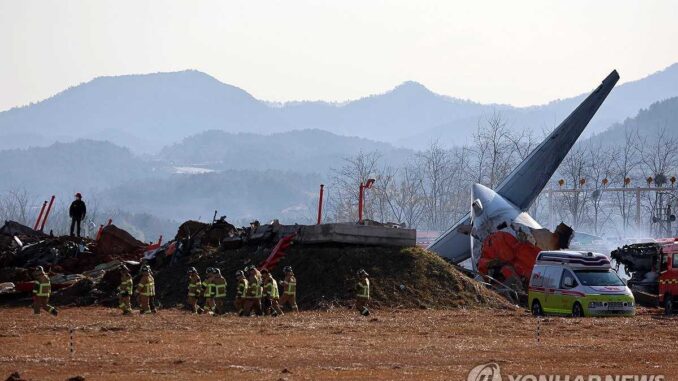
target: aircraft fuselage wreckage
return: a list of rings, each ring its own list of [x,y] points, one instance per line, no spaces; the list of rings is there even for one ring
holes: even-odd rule
[[[541,250],[567,248],[573,231],[564,224],[559,225],[554,234],[543,228],[526,212],[543,189],[619,79],[618,73],[614,70],[603,81],[570,115],[505,178],[495,191],[480,184],[473,185],[470,212],[433,242],[428,248],[455,263],[460,263],[470,258],[474,268],[485,274],[492,270],[496,270],[502,273],[501,279],[511,279],[517,275],[521,278],[526,275],[528,279],[537,253]],[[497,263],[511,263],[509,267],[491,267]]]

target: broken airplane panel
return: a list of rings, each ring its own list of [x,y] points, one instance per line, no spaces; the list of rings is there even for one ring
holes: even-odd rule
[[[480,184],[474,184],[472,188],[472,203],[471,214],[472,226],[470,243],[472,250],[472,263],[475,270],[482,274],[489,275],[516,290],[526,292],[529,279],[538,253],[543,250],[556,250],[567,248],[572,235],[572,230],[562,223],[554,234],[540,225],[527,213],[491,189]],[[480,245],[473,244],[480,241]]]

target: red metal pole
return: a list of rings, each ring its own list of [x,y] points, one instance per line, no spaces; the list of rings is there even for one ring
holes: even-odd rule
[[[101,225],[100,226],[95,239],[97,242],[100,238],[101,237],[104,226],[103,224]]]
[[[33,230],[37,230],[39,226],[41,220],[45,209],[47,204],[47,201],[44,201],[38,217],[35,223]]]
[[[319,200],[318,209],[317,224],[321,224],[322,216],[322,208],[323,200],[324,186],[322,183],[320,186]]]
[[[52,195],[47,209],[46,211],[39,230],[42,231],[43,231],[45,225],[49,215],[55,199],[55,197],[56,196]]]
[[[359,223],[362,224],[363,220],[363,214],[364,186],[363,182],[360,183],[359,192],[359,202],[358,209],[359,219]]]

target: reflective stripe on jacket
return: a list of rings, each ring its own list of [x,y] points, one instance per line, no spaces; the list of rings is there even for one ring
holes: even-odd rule
[[[369,281],[369,279],[364,279],[365,284],[361,282],[363,281],[358,282],[356,287],[357,291],[357,297],[362,298],[368,298],[370,297],[369,290],[370,286]]]
[[[236,297],[243,298],[245,299],[248,288],[248,281],[245,279],[243,279],[238,282],[238,285]]]
[[[285,289],[284,294],[287,295],[295,295],[296,293],[296,280],[293,276],[290,280],[285,282]]]
[[[279,292],[277,283],[274,278],[269,281],[269,282],[264,285],[264,296],[269,297],[273,299],[278,299],[279,297]]]
[[[142,278],[142,280],[138,286],[140,290],[140,295],[145,296],[155,296],[155,290],[154,281],[150,279],[145,280],[145,283]]]
[[[226,296],[226,288],[227,284],[224,278],[222,277],[216,279],[215,283],[213,283],[214,289],[214,293],[216,298],[225,298]]]
[[[206,289],[204,291],[204,295],[207,299],[208,298],[214,297],[215,291],[215,287],[216,285],[210,281],[204,281],[202,286]]]
[[[40,297],[46,297],[50,296],[51,292],[51,285],[49,281],[46,282],[42,281],[36,281],[33,290],[33,294]]]
[[[249,282],[247,289],[247,298],[258,299],[256,298],[261,298],[261,286],[255,281],[253,282]]]
[[[131,277],[122,280],[119,286],[119,291],[123,292],[127,292],[128,295],[132,295],[133,291],[133,281]]]
[[[202,283],[198,277],[197,281],[191,280],[189,277],[188,292],[188,296],[195,297],[199,295],[202,284]]]

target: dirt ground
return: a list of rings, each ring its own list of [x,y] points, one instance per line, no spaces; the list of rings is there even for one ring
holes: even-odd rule
[[[540,323],[540,343],[536,339],[538,320],[522,311],[475,309],[440,310],[378,310],[366,319],[348,310],[314,311],[274,318],[239,318],[232,315],[217,317],[191,315],[181,310],[162,310],[156,315],[122,317],[116,309],[90,307],[64,309],[57,319],[45,314],[34,316],[28,308],[0,308],[0,379],[7,378],[13,370],[30,380],[63,380],[78,375],[88,380],[249,380],[466,380],[469,370],[479,364],[491,362],[498,363],[506,381],[509,374],[664,374],[666,380],[678,379],[678,362],[672,360],[678,340],[678,319],[664,317],[647,312],[632,318],[545,318]],[[69,354],[69,328],[75,328],[74,355]]]

